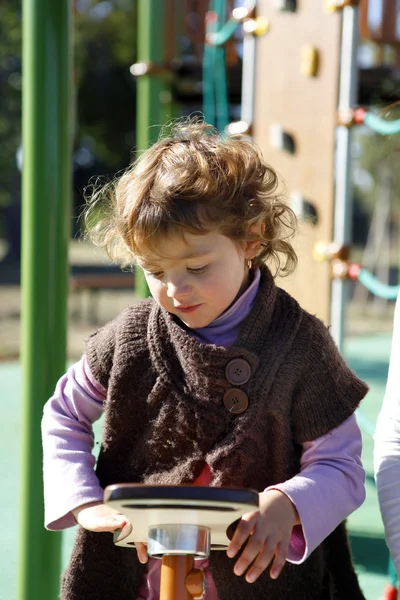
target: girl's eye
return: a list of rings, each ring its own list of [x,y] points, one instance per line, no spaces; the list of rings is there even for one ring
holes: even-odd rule
[[[189,270],[187,271],[193,274],[200,274],[204,273],[208,269],[208,265],[206,265],[200,268],[190,268],[186,269]]]
[[[150,271],[146,272],[152,277],[156,279],[160,279],[163,275],[163,272],[148,272]]]

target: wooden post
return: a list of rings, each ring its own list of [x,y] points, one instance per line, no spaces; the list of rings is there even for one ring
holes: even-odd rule
[[[194,560],[193,556],[185,555],[167,555],[162,558],[160,593],[160,600],[192,600],[195,598],[201,598],[203,594],[204,584],[204,574],[202,570],[198,569],[194,569]]]

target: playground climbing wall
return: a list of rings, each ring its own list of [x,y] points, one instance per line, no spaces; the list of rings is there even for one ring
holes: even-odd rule
[[[265,160],[275,168],[283,179],[294,209],[300,217],[300,231],[295,242],[295,246],[299,259],[299,265],[294,275],[279,280],[278,284],[286,289],[310,312],[317,315],[328,325],[330,320],[331,274],[329,262],[317,262],[313,256],[314,244],[321,240],[330,242],[333,232],[335,135],[337,116],[341,22],[341,12],[325,12],[323,0],[300,0],[294,2],[258,0],[256,13],[269,19],[269,32],[257,39],[253,135],[255,140],[262,150]],[[280,10],[286,5],[297,10]]]

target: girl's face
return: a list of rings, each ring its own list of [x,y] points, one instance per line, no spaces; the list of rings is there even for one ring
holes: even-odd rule
[[[172,235],[160,240],[156,251],[147,253],[140,261],[152,296],[164,309],[178,317],[186,325],[191,328],[205,327],[225,311],[246,288],[248,279],[247,259],[254,257],[259,242],[245,242],[240,245],[218,232],[214,231],[201,235],[186,233]]]

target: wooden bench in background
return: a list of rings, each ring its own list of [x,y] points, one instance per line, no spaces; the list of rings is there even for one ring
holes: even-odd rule
[[[85,312],[87,321],[94,324],[99,323],[99,293],[103,290],[132,290],[132,295],[134,291],[135,277],[133,272],[122,271],[117,267],[102,267],[82,266],[72,266],[69,278],[69,287],[71,292],[75,292],[79,300],[79,306],[72,311],[73,316],[84,320]],[[86,310],[84,310],[84,296],[87,295],[87,303]]]

